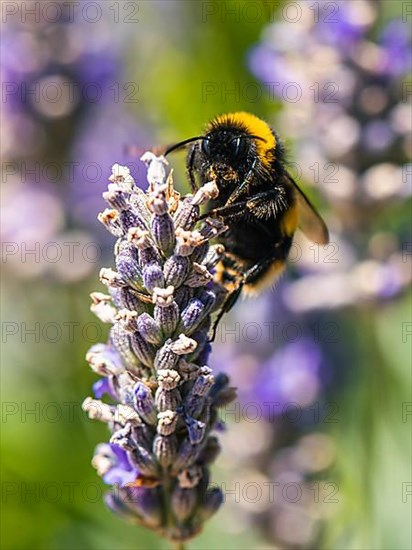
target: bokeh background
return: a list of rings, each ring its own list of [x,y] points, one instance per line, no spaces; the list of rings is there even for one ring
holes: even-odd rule
[[[319,248],[298,234],[285,277],[257,300],[240,302],[220,327],[212,359],[213,368],[229,372],[239,392],[239,400],[222,414],[228,428],[221,435],[224,450],[213,473],[226,494],[226,504],[189,548],[406,549],[412,546],[410,515],[412,498],[411,451],[411,198],[411,34],[412,8],[410,2],[353,0],[345,1],[104,1],[32,2],[2,1],[2,144],[2,408],[1,431],[2,475],[2,549],[161,549],[167,546],[154,536],[111,515],[103,503],[104,485],[89,464],[95,444],[108,438],[105,427],[86,419],[79,407],[96,379],[83,360],[89,346],[106,338],[106,329],[89,312],[89,292],[100,289],[98,269],[112,265],[112,240],[96,220],[112,163],[127,163],[144,187],[145,172],[139,160],[141,151],[198,134],[213,115],[234,110],[248,110],[267,120],[286,140],[291,171],[325,217],[331,231],[331,245]],[[170,158],[181,192],[188,192],[184,171],[184,154]]]

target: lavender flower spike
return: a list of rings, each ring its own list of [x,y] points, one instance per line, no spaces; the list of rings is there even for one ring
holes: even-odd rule
[[[217,408],[236,396],[226,377],[217,380],[206,364],[209,348],[207,338],[211,323],[210,315],[221,307],[224,289],[214,281],[211,272],[223,252],[223,247],[209,247],[208,240],[224,229],[219,222],[199,222],[199,206],[217,193],[217,186],[211,181],[192,196],[181,197],[174,189],[171,174],[167,175],[167,160],[147,152],[143,158],[148,167],[148,189],[146,193],[136,186],[128,168],[114,164],[107,191],[103,195],[111,208],[98,218],[117,239],[115,247],[115,269],[101,269],[101,279],[109,294],[92,293],[92,310],[105,322],[112,324],[108,344],[94,345],[87,358],[94,372],[103,376],[97,388],[98,398],[105,394],[115,401],[110,404],[87,398],[83,406],[90,416],[106,422],[111,432],[110,443],[97,445],[92,463],[105,482],[113,486],[106,498],[107,505],[117,513],[156,532],[179,545],[199,533],[205,520],[217,510],[223,499],[220,489],[209,485],[209,465],[219,452],[216,436],[212,435],[217,419]]]

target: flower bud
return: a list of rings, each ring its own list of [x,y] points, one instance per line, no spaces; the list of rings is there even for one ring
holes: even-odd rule
[[[125,308],[120,310],[117,314],[115,319],[119,324],[122,329],[127,332],[133,332],[138,329],[137,322],[137,312],[129,310]]]
[[[178,448],[176,436],[172,435],[166,436],[158,434],[155,438],[153,444],[153,452],[157,460],[164,469],[173,464],[177,453],[177,448]]]
[[[119,211],[129,208],[129,203],[130,193],[124,191],[117,183],[113,183],[108,185],[108,191],[104,192],[102,195],[105,201],[113,208]]]
[[[192,298],[184,309],[181,313],[181,318],[179,326],[179,330],[183,332],[187,335],[189,335],[197,328],[198,324],[202,321],[204,314],[205,306],[199,298]]]
[[[187,469],[195,463],[200,454],[202,450],[202,445],[198,444],[192,444],[189,439],[185,439],[179,448],[178,453],[174,462],[172,466],[172,474],[175,475],[179,474],[182,470]]]
[[[204,286],[210,282],[212,278],[212,276],[206,267],[195,262],[192,266],[192,271],[189,275],[185,281],[186,285],[194,288]]]
[[[156,348],[151,344],[146,341],[139,332],[136,332],[131,335],[130,340],[133,351],[141,363],[147,367],[152,366],[156,352]]]
[[[168,166],[168,162],[164,156],[160,156],[158,157],[151,152],[147,152],[139,159],[145,163],[148,168],[147,175],[147,179],[152,187],[161,186],[165,182],[167,174],[166,173],[166,166]]]
[[[116,267],[119,274],[125,282],[126,281],[130,286],[138,289],[142,288],[142,276],[139,264],[137,251],[131,244],[126,241],[121,241],[118,250],[116,257]]]
[[[197,342],[194,340],[185,336],[184,334],[180,334],[177,340],[174,340],[170,345],[170,349],[177,355],[184,355],[193,352],[197,347]]]
[[[152,264],[146,265],[143,269],[143,281],[144,285],[151,294],[155,288],[162,288],[164,285],[164,279],[163,272],[159,264],[153,262]]]
[[[155,477],[159,474],[157,462],[155,458],[151,452],[150,452],[144,447],[140,445],[136,445],[133,451],[129,452],[129,457],[130,461],[137,469],[142,475],[150,477]]]
[[[165,279],[166,285],[171,285],[176,288],[182,285],[188,274],[190,269],[190,262],[188,258],[184,256],[174,255],[165,262],[163,270],[164,275]]]
[[[182,229],[178,228],[176,231],[176,243],[175,254],[183,256],[189,256],[194,250],[198,246],[204,242],[202,235],[197,231],[186,231]]]
[[[162,329],[163,334],[166,338],[171,336],[175,331],[179,321],[179,309],[177,304],[173,301],[171,304],[165,307],[164,306],[156,305],[154,309],[154,317],[156,322]]]
[[[224,499],[221,489],[217,487],[213,487],[207,491],[205,496],[201,504],[200,513],[199,515],[202,521],[208,520],[211,516],[215,514],[222,504]]]
[[[132,345],[131,338],[128,333],[124,331],[122,327],[117,323],[110,329],[110,340],[114,347],[126,363],[126,367],[134,370],[140,366],[139,360],[133,350]]]
[[[155,215],[152,220],[152,224],[151,224],[153,236],[156,244],[162,252],[167,253],[173,250],[176,241],[175,232],[173,221],[170,215],[168,213],[161,215]]]
[[[116,308],[112,304],[111,296],[98,292],[94,292],[90,294],[93,302],[90,308],[93,313],[104,323],[113,323],[115,319],[116,312]]]
[[[172,351],[171,346],[172,340],[167,340],[157,353],[155,358],[154,365],[156,370],[173,369],[177,363],[179,358],[177,354]]]
[[[119,354],[114,351],[111,347],[105,344],[97,344],[91,347],[85,358],[94,372],[104,376],[111,375],[118,375],[124,371],[124,366],[121,361]]]
[[[114,444],[120,447],[125,450],[133,450],[136,444],[133,438],[132,431],[132,425],[128,422],[124,427],[117,431],[113,433],[110,439],[110,443]]]
[[[141,418],[147,423],[151,425],[156,425],[157,421],[157,414],[156,409],[155,402],[150,389],[141,382],[138,382],[134,388],[134,403],[136,410]]]
[[[119,214],[117,210],[113,209],[105,209],[104,211],[98,214],[98,220],[109,230],[111,234],[118,238],[123,235],[123,229],[119,219]]]
[[[155,399],[156,407],[159,412],[170,410],[176,411],[180,407],[182,403],[182,398],[180,393],[178,389],[170,390],[166,390],[160,386],[156,392]]]
[[[156,528],[160,526],[162,521],[162,507],[159,493],[157,488],[135,487],[127,487],[122,490],[126,491],[127,495],[125,499],[128,505],[133,508],[142,519],[145,526],[152,528]]]
[[[157,378],[160,389],[161,388],[168,391],[175,389],[179,383],[181,378],[179,374],[176,370],[170,369],[163,370],[157,370]]]
[[[174,490],[172,494],[172,506],[173,512],[177,519],[181,522],[186,521],[193,513],[196,507],[197,499],[197,493],[196,489],[187,489],[177,486]]]
[[[178,288],[177,289],[175,293],[175,300],[178,305],[180,310],[183,310],[187,305],[189,301],[194,295],[195,290],[185,285],[183,285]]]
[[[196,420],[195,418],[190,417],[185,420],[187,426],[190,443],[194,445],[201,443],[205,435],[206,429],[206,424],[200,420]]]
[[[183,488],[193,488],[197,486],[201,480],[203,475],[202,469],[199,465],[195,465],[183,471],[178,475],[179,486]]]
[[[167,436],[171,435],[175,431],[178,418],[178,415],[176,411],[169,410],[165,410],[158,413],[157,418],[158,422],[157,423],[157,432],[161,435]]]
[[[107,286],[110,286],[119,288],[127,285],[126,281],[116,272],[110,268],[102,268],[99,275],[100,281]]]
[[[137,328],[142,337],[148,342],[154,344],[158,345],[163,341],[163,337],[161,328],[159,324],[147,313],[142,313],[137,319]]]

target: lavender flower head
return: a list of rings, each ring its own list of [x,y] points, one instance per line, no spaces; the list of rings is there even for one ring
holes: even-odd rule
[[[211,434],[217,423],[217,409],[235,398],[235,391],[228,386],[228,377],[222,374],[215,376],[207,365],[210,348],[208,341],[211,313],[220,309],[225,291],[213,281],[212,270],[224,251],[221,245],[209,245],[209,241],[226,228],[219,221],[205,221],[198,228],[199,206],[218,192],[215,183],[206,184],[193,196],[180,197],[173,187],[171,174],[167,175],[166,160],[147,152],[142,158],[147,163],[149,187],[146,194],[136,186],[128,168],[114,164],[108,191],[102,195],[110,206],[98,218],[117,239],[115,250],[116,270],[105,268],[101,270],[100,279],[108,287],[108,294],[92,293],[92,311],[104,322],[112,324],[108,344],[96,344],[88,352],[87,359],[92,369],[103,377],[94,386],[95,397],[109,396],[112,404],[87,397],[83,405],[89,416],[107,423],[111,433],[110,443],[97,445],[92,463],[105,482],[114,486],[105,499],[109,507],[126,518],[154,530],[170,540],[181,542],[197,535],[206,519],[218,509],[223,499],[220,489],[209,486],[209,466],[220,452],[217,438]]]

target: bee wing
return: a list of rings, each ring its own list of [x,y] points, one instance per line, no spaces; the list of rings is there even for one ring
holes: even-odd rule
[[[299,225],[301,229],[310,240],[321,245],[326,245],[329,241],[329,234],[327,226],[310,201],[293,179],[289,176],[290,181],[293,185],[296,192],[296,196],[299,212]]]

